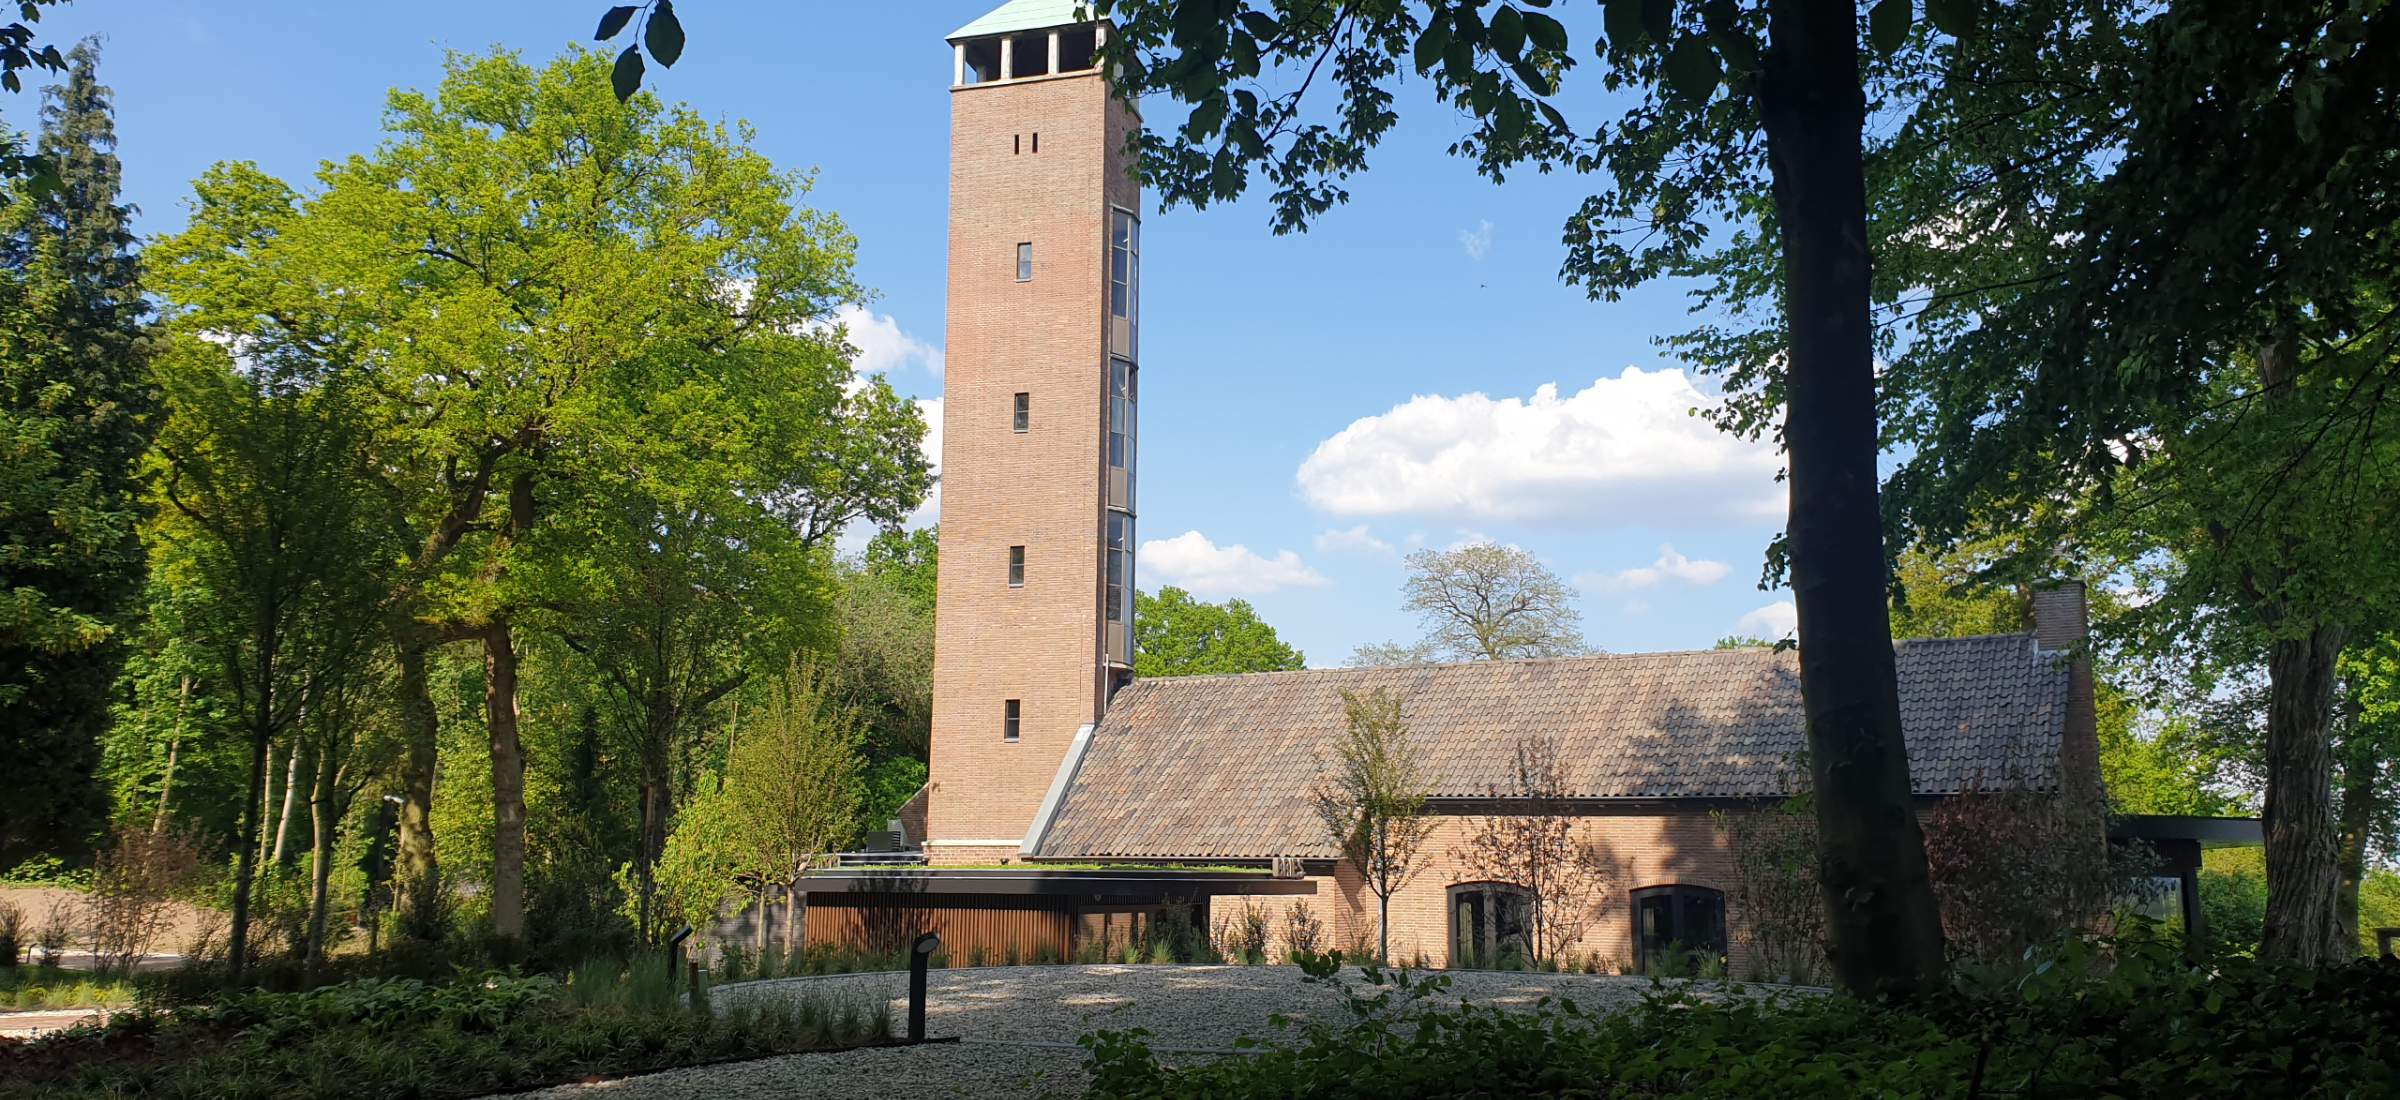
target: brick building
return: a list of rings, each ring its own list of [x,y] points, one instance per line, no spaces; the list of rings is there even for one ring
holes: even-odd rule
[[[1729,856],[1712,814],[1775,804],[1804,739],[1796,654],[1755,649],[1132,681],[1131,629],[1139,369],[1140,199],[1124,146],[1138,119],[1093,65],[1107,25],[1075,22],[1076,0],[1013,0],[954,33],[943,488],[930,783],[902,820],[926,867],[826,871],[809,877],[809,941],[886,940],[934,927],[959,954],[1066,955],[1174,903],[1209,910],[1243,894],[1312,909],[1335,945],[1372,938],[1376,901],[1344,867],[1307,800],[1343,727],[1343,690],[1397,692],[1432,779],[1430,865],[1392,901],[1393,953],[1445,965],[1505,949],[1523,921],[1521,891],[1474,877],[1454,854],[1480,820],[1516,809],[1501,794],[1518,741],[1538,734],[1560,746],[1577,837],[1608,854],[1612,872],[1575,952],[1638,963],[1669,945],[1741,957],[1745,914],[1728,910]],[[2099,793],[2091,672],[2076,650],[2086,631],[2083,586],[2069,583],[2036,593],[2029,633],[1898,644],[1899,687],[1915,792],[1926,803],[1999,778],[2051,791]],[[2191,826],[2151,821],[2149,837],[2171,858],[2189,920],[2200,837]]]

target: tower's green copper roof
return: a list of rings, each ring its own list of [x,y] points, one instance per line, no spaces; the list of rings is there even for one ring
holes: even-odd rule
[[[1078,24],[1077,9],[1089,0],[1009,0],[1000,6],[951,33],[946,40],[952,41]]]

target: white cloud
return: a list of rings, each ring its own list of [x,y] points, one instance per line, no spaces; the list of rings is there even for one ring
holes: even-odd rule
[[[1562,398],[1555,384],[1541,385],[1530,398],[1418,395],[1382,414],[1360,418],[1318,446],[1296,471],[1301,492],[1313,506],[1331,514],[1363,516],[1421,514],[1484,519],[1678,520],[1771,518],[1782,512],[1784,491],[1774,478],[1780,464],[1772,444],[1724,434],[1690,410],[1713,403],[1679,368],[1648,371],[1628,366],[1617,378],[1600,378],[1578,393]]]
[[[1315,548],[1320,552],[1346,551],[1353,550],[1389,555],[1393,550],[1391,544],[1372,535],[1367,525],[1361,524],[1348,529],[1338,530],[1328,530],[1316,536],[1314,542]]]
[[[1668,544],[1661,544],[1659,556],[1651,565],[1620,570],[1613,574],[1580,574],[1574,580],[1578,585],[1603,591],[1623,591],[1652,588],[1670,581],[1692,586],[1705,586],[1721,580],[1729,571],[1729,565],[1720,561],[1688,558]]]
[[[1493,236],[1493,223],[1488,220],[1481,220],[1475,230],[1458,230],[1457,237],[1463,250],[1471,260],[1479,262],[1486,258],[1491,247]]]
[[[845,330],[847,341],[857,352],[852,367],[861,374],[890,374],[911,367],[920,368],[930,375],[939,376],[943,369],[943,350],[939,347],[920,340],[904,331],[892,315],[875,313],[855,303],[836,308],[832,320]]]
[[[1744,614],[1735,625],[1734,632],[1736,636],[1776,641],[1792,636],[1797,626],[1796,606],[1791,601],[1778,601]]]
[[[1194,529],[1169,539],[1144,541],[1140,546],[1137,568],[1167,584],[1177,585],[1201,596],[1256,594],[1288,587],[1310,587],[1328,584],[1324,577],[1305,565],[1294,551],[1286,549],[1269,558],[1260,555],[1239,544],[1220,547]]]

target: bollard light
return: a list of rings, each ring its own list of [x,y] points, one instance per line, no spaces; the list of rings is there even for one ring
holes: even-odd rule
[[[920,1043],[925,1041],[925,1019],[928,969],[931,955],[941,948],[941,940],[937,933],[928,932],[917,937],[913,943],[910,958],[910,976],[908,1030],[908,1042]]]

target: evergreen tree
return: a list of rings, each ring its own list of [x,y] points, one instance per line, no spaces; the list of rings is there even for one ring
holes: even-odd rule
[[[13,793],[0,803],[0,867],[44,851],[73,854],[89,841],[104,821],[106,798],[93,779],[108,715],[107,696],[123,659],[123,637],[143,579],[136,466],[147,447],[152,397],[145,364],[146,306],[128,207],[119,201],[121,179],[109,90],[96,79],[97,47],[88,40],[71,51],[67,84],[47,90],[38,153],[57,170],[56,186],[22,188],[0,212],[0,732],[0,773],[9,776]]]

